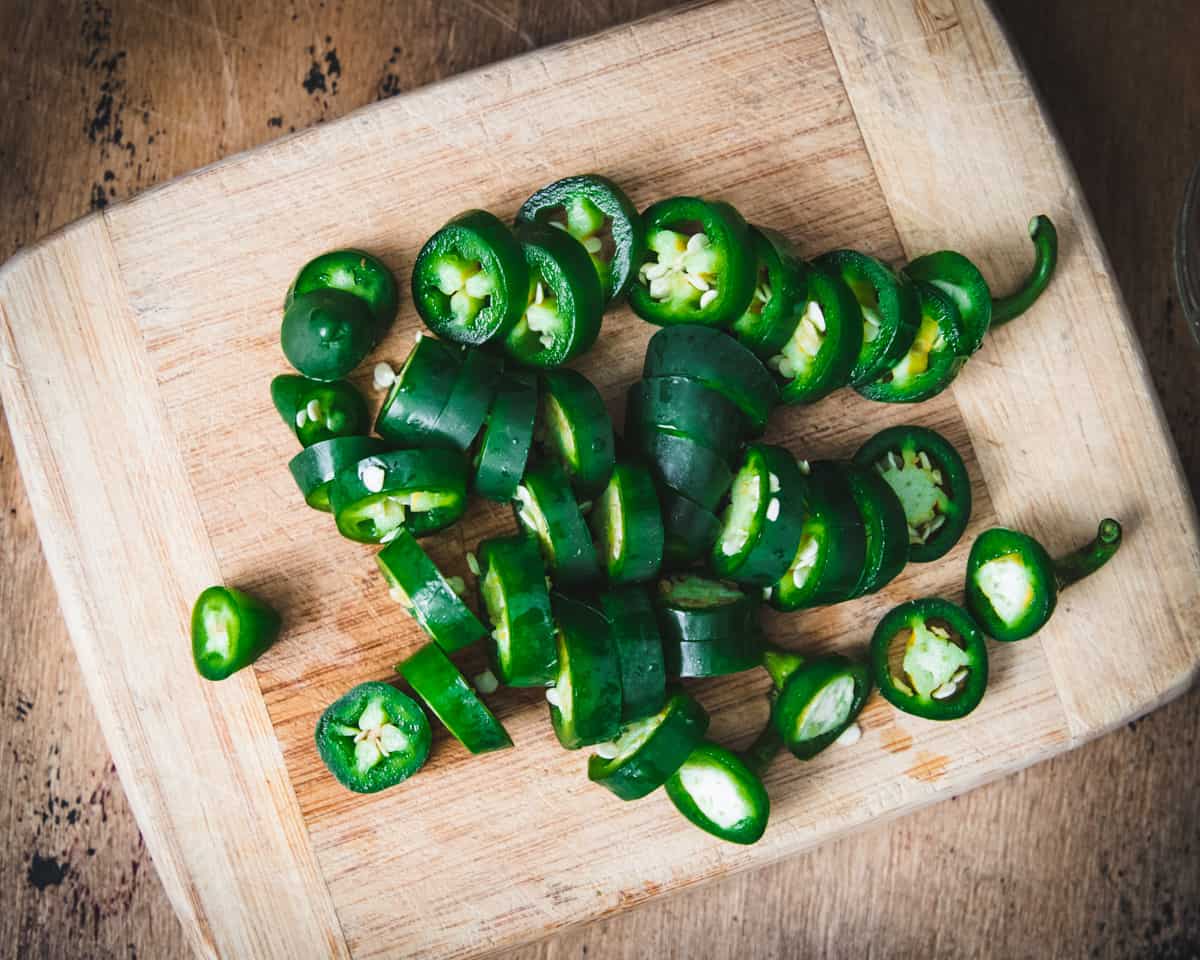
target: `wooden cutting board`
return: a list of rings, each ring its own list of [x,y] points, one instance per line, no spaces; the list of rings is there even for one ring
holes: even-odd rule
[[[9,263],[0,275],[0,387],[38,527],[93,700],[159,873],[197,949],[206,956],[460,956],[484,953],[811,846],[856,827],[918,808],[1074,746],[1177,695],[1195,678],[1200,657],[1200,562],[1196,518],[1137,345],[1076,182],[1023,72],[988,9],[974,0],[762,0],[704,5],[533,54],[406,95],[211,167],[75,224]],[[1058,277],[1031,315],[995,333],[946,396],[908,410],[870,404],[844,391],[814,407],[777,413],[769,436],[804,457],[843,456],[884,425],[912,420],[941,428],[964,450],[975,485],[977,510],[963,543],[939,563],[911,567],[879,596],[769,621],[773,638],[796,649],[862,651],[878,616],[903,598],[935,592],[957,600],[970,539],[994,522],[1027,529],[1057,551],[1088,537],[1102,514],[1125,521],[1128,541],[1114,565],[1068,592],[1051,626],[1025,644],[991,647],[993,679],[984,703],[968,720],[942,726],[898,714],[876,697],[863,714],[864,739],[803,765],[783,757],[770,769],[771,829],[755,848],[725,846],[683,824],[662,795],[626,805],[586,782],[584,754],[559,750],[536,691],[491,697],[517,749],[474,759],[440,732],[428,768],[408,786],[366,799],[343,792],[323,771],[312,744],[313,723],[326,704],[358,681],[392,676],[391,667],[423,638],[386,595],[369,551],[340,539],[326,517],[304,509],[284,466],[296,446],[267,400],[267,381],[285,366],[277,345],[280,298],[298,264],[327,247],[357,245],[379,252],[404,279],[423,238],[457,210],[484,205],[507,217],[538,184],[587,169],[615,176],[639,203],[690,191],[729,198],[752,220],[785,230],[807,254],[849,244],[895,262],[947,245],[964,250],[1002,290],[1021,277],[1031,257],[1023,226],[1035,211],[1053,215],[1064,241]],[[186,637],[189,604],[203,586],[224,579],[276,603],[289,623],[285,638],[255,668],[216,686],[195,678]],[[577,365],[603,388],[616,416],[652,329],[622,310],[607,317],[601,343]],[[753,673],[696,686],[719,740],[741,746],[763,721],[765,679]],[[506,510],[483,507],[430,546],[436,558],[462,575],[464,550],[511,523]],[[407,303],[379,356],[399,362],[420,325]]]

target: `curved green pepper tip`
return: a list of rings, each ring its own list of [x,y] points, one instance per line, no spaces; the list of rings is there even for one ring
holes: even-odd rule
[[[1040,214],[1031,219],[1028,230],[1035,249],[1035,259],[1033,268],[1023,284],[1015,291],[1007,296],[993,299],[991,326],[996,327],[1019,316],[1031,307],[1044,291],[1056,269],[1058,254],[1058,237],[1056,228],[1048,216]]]
[[[1091,542],[1068,554],[1055,560],[1054,565],[1055,578],[1060,590],[1095,572],[1107,563],[1119,549],[1123,536],[1122,525],[1114,518],[1105,518],[1099,523],[1096,537]]]

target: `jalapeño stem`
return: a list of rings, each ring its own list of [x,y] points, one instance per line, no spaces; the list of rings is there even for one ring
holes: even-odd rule
[[[1045,215],[1039,214],[1030,221],[1029,231],[1035,250],[1035,262],[1030,274],[1017,290],[1006,296],[993,299],[991,325],[994,328],[1015,318],[1030,308],[1046,288],[1056,268],[1058,253],[1058,239],[1055,224]]]
[[[1106,564],[1118,550],[1122,541],[1122,527],[1116,519],[1106,518],[1099,523],[1097,534],[1093,540],[1074,551],[1054,560],[1054,574],[1060,590],[1088,576]]]

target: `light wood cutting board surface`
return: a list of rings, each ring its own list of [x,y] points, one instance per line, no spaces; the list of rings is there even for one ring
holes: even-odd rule
[[[405,96],[200,172],[79,224],[12,262],[2,277],[4,401],[66,617],[119,768],[165,884],[195,942],[204,952],[460,956],[509,943],[790,852],[979,783],[1081,741],[1178,693],[1195,673],[1198,566],[1194,516],[1121,307],[1073,180],[993,21],[975,7],[865,3],[708,5],[523,58]],[[625,184],[639,204],[679,191],[722,194],[754,221],[782,228],[808,253],[851,244],[895,262],[947,243],[965,250],[1002,287],[1020,276],[1029,255],[1022,231],[1030,212],[1050,212],[1065,238],[1059,278],[1031,317],[995,334],[949,395],[909,411],[877,406],[846,395],[776,417],[771,433],[802,456],[844,455],[885,424],[914,420],[943,428],[968,455],[978,501],[970,535],[997,521],[1029,529],[1057,549],[1086,536],[1102,513],[1121,515],[1130,534],[1118,566],[1072,591],[1051,627],[1030,644],[993,649],[995,677],[984,706],[966,722],[942,727],[898,715],[877,699],[864,714],[865,740],[807,765],[777,762],[767,780],[776,806],[768,837],[753,850],[728,849],[681,825],[663,797],[628,806],[587,785],[581,756],[560,752],[534,695],[493,697],[518,749],[475,759],[442,736],[428,770],[409,787],[365,800],[343,792],[323,773],[310,740],[318,712],[352,683],[381,676],[422,638],[385,595],[368,551],[339,539],[322,516],[301,509],[284,467],[294,443],[264,399],[267,380],[284,365],[277,347],[278,301],[298,263],[329,246],[362,245],[381,253],[403,278],[424,236],[456,210],[478,204],[508,216],[533,187],[571,170],[602,169]],[[194,592],[222,577],[272,598],[289,620],[288,636],[254,670],[216,688],[195,680],[182,636]],[[911,568],[879,597],[772,622],[773,636],[800,649],[862,650],[872,624],[891,603],[924,592],[958,596],[967,541],[939,564]],[[601,385],[616,412],[652,329],[624,310],[607,318],[602,343],[578,365]],[[762,678],[747,675],[700,687],[718,737],[740,744],[763,719]],[[483,508],[432,546],[436,557],[461,574],[463,549],[509,522],[506,511]],[[408,304],[380,355],[399,361],[419,324]],[[947,16],[962,27],[962,50],[939,48]],[[911,43],[903,72],[879,48]]]

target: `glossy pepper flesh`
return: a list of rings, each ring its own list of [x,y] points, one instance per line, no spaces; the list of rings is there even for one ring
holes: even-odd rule
[[[432,739],[429,722],[422,710],[410,697],[388,684],[376,681],[359,684],[329,706],[323,713],[316,727],[315,738],[318,751],[327,768],[344,787],[356,793],[372,793],[398,784],[420,770],[428,756]]]
[[[210,681],[222,680],[256,661],[276,640],[280,630],[281,620],[277,612],[263,602],[239,590],[222,586],[210,586],[199,595],[193,607],[191,622],[191,641],[194,663],[199,675]]]
[[[370,420],[365,401],[362,396],[352,384],[344,380],[325,382],[294,375],[281,375],[273,378],[270,389],[273,403],[281,417],[297,437],[303,447],[342,436],[364,435],[370,430]]]

